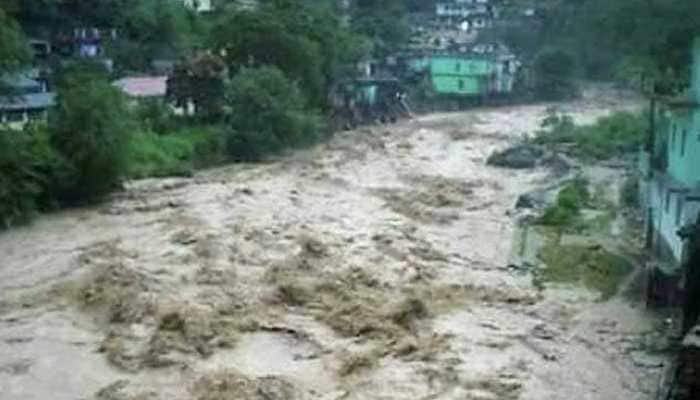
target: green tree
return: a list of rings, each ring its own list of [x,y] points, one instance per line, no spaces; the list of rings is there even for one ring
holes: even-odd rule
[[[25,39],[17,23],[0,8],[0,75],[6,74],[17,70],[29,60],[30,53]],[[3,87],[0,87],[1,92]]]
[[[195,116],[201,119],[211,121],[215,120],[222,115],[224,103],[224,83],[226,71],[226,65],[220,57],[207,53],[201,53],[185,59],[176,65],[172,75],[168,78],[168,97],[182,107],[188,107],[190,103],[194,105]]]
[[[182,1],[162,0],[138,1],[132,8],[121,13],[119,18],[115,18],[112,23],[120,32],[120,39],[110,44],[110,53],[114,56],[117,63],[124,69],[138,70],[146,68],[149,62],[157,58],[179,58],[195,47],[202,45],[201,38],[204,28],[201,21],[197,16],[195,12],[187,8]]]
[[[558,100],[573,97],[577,94],[576,87],[574,81],[576,68],[574,58],[567,52],[561,49],[552,48],[542,50],[536,57],[533,65],[534,79],[534,89],[537,96],[546,100]]]
[[[225,54],[225,59],[231,74],[235,74],[242,68],[268,65],[275,66],[281,70],[292,79],[300,81],[300,85],[308,97],[317,104],[322,104],[324,97],[323,61],[319,45],[306,37],[293,33],[285,23],[280,14],[267,7],[260,11],[233,13],[226,16],[223,21],[214,28],[213,37],[213,45],[217,53]]]
[[[124,170],[125,147],[132,130],[132,120],[126,99],[121,92],[107,81],[88,76],[86,79],[74,79],[82,83],[76,85],[59,87],[56,107],[50,113],[50,134],[51,144],[66,161],[69,172],[67,179],[56,186],[54,190],[59,200],[64,203],[75,203],[97,198],[105,194],[116,186]]]
[[[372,49],[372,44],[370,39],[363,35],[353,32],[344,25],[336,7],[337,3],[331,1],[323,2],[311,0],[271,0],[266,7],[267,12],[275,14],[291,34],[302,37],[316,44],[319,50],[321,68],[325,85],[323,93],[327,93],[336,81],[343,76],[347,76],[356,61],[370,54]]]
[[[652,83],[657,93],[675,93],[688,82],[690,57],[689,49],[694,38],[700,35],[700,2],[692,0],[549,0],[538,5],[539,15],[538,19],[527,24],[516,25],[500,30],[500,37],[518,50],[523,50],[526,59],[548,47],[562,48],[571,54],[584,77],[596,79],[624,78],[629,81]]]
[[[37,209],[37,200],[40,196],[43,183],[40,175],[36,173],[33,165],[34,161],[30,149],[30,144],[28,138],[15,132],[0,131],[0,227],[4,228],[27,221]]]
[[[63,180],[66,169],[62,157],[51,147],[45,123],[26,125],[24,132],[6,131],[0,131],[0,229],[26,222],[38,211],[49,209],[55,206],[50,189],[52,182]]]
[[[296,84],[288,79],[277,67],[265,66],[257,68],[243,68],[233,79],[227,92],[227,101],[230,111],[226,145],[229,154],[235,158],[243,160],[259,160],[262,156],[287,148],[315,142],[321,137],[322,129],[321,119],[318,112],[308,107],[305,97]]]
[[[375,45],[376,53],[381,56],[396,50],[406,43],[410,36],[410,26],[406,6],[402,0],[356,0],[355,7],[352,17],[353,28],[362,34],[372,39]]]

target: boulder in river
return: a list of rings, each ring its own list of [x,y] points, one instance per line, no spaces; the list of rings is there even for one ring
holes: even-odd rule
[[[514,169],[527,169],[536,167],[544,154],[544,151],[539,147],[527,144],[520,144],[501,151],[496,151],[488,158],[487,163],[489,165]]]
[[[517,210],[518,209],[530,209],[541,208],[546,205],[546,193],[540,190],[537,190],[520,195],[515,206]]]

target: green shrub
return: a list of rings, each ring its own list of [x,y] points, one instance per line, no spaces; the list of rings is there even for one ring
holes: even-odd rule
[[[537,96],[545,100],[560,100],[575,97],[578,93],[574,80],[574,76],[576,71],[576,64],[573,56],[564,50],[557,48],[546,48],[539,52],[535,57],[533,68],[535,84],[534,89]]]
[[[300,146],[318,141],[321,137],[323,127],[321,115],[315,110],[308,108],[306,100],[296,84],[288,79],[280,70],[273,66],[241,70],[232,81],[227,94],[227,102],[230,114],[226,142],[227,151],[233,157],[239,160],[258,160],[268,154],[275,153],[287,148]]]
[[[23,132],[7,131],[0,131],[0,229],[26,222],[38,211],[45,210],[54,206],[51,190],[53,182],[63,179],[63,175],[67,172],[65,164],[61,158],[50,146],[45,126],[41,125],[28,125]]]
[[[180,175],[190,175],[195,168],[214,164],[222,160],[222,140],[218,128],[185,128],[168,135],[159,135],[149,131],[139,132],[131,136],[127,148],[127,175],[131,178],[138,178]]]
[[[34,168],[34,162],[29,141],[22,133],[7,131],[0,131],[0,222],[3,228],[25,222],[37,211],[37,200],[41,194],[41,189],[43,185],[43,177],[38,174]]]
[[[573,226],[578,220],[580,216],[581,210],[590,201],[590,194],[588,190],[588,182],[584,179],[579,177],[570,182],[561,189],[557,196],[556,202],[546,209],[540,220],[540,224],[547,226],[553,226],[562,228]]]
[[[574,124],[573,120],[570,116],[557,113],[556,111],[550,110],[547,117],[543,121],[534,142],[538,144],[547,145],[551,147],[566,146],[566,150],[572,155],[583,159],[596,160],[604,160],[636,150],[641,145],[646,129],[645,120],[641,115],[627,112],[619,112],[599,119],[595,124],[588,126],[578,126]]]
[[[168,133],[175,129],[176,125],[175,116],[173,111],[167,103],[161,99],[146,99],[139,101],[136,110],[136,117],[144,130],[154,132],[163,135]]]
[[[55,192],[60,202],[72,204],[94,199],[104,195],[117,185],[125,170],[125,152],[128,139],[134,125],[127,103],[122,93],[107,81],[87,74],[85,79],[71,77],[68,81],[81,83],[73,85],[59,87],[56,106],[50,113],[50,128],[51,144],[66,161],[71,172],[70,176],[58,184]]]
[[[641,115],[625,112],[619,112],[612,115],[599,119],[594,125],[581,128],[581,132],[576,137],[576,154],[583,158],[590,158],[599,160],[608,159],[618,155],[634,151],[639,148],[643,140],[646,129],[646,124]]]
[[[601,296],[601,300],[608,300],[616,294],[623,280],[633,269],[629,262],[621,256],[610,252],[601,247],[594,247],[575,245],[559,245],[550,243],[542,247],[539,253],[540,259],[546,264],[546,268],[542,270],[540,278],[547,282],[564,283],[581,283],[590,289],[598,291]]]

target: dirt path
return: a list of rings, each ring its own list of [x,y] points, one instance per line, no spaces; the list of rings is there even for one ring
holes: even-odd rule
[[[238,166],[203,172],[194,178],[138,181],[105,205],[43,217],[33,225],[0,235],[0,399],[77,399],[435,399],[648,399],[655,367],[633,362],[634,341],[654,328],[639,309],[622,300],[598,304],[590,293],[575,287],[538,292],[527,278],[507,271],[514,225],[508,214],[519,194],[548,180],[547,170],[516,172],[485,167],[485,158],[494,150],[535,129],[545,113],[545,106],[527,106],[428,116],[389,127],[377,127],[337,135],[331,142],[265,165]],[[630,102],[593,98],[563,106],[580,121],[589,122],[615,108],[636,106]]]

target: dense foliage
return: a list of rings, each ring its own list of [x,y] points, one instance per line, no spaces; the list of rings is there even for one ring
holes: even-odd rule
[[[559,100],[574,97],[576,94],[576,86],[574,82],[575,76],[575,60],[569,53],[563,50],[555,48],[546,48],[538,53],[533,63],[534,80],[534,89],[539,98],[546,100]]]
[[[36,210],[93,200],[107,193],[125,178],[189,173],[193,168],[222,160],[225,155],[236,160],[257,160],[283,149],[311,143],[324,137],[323,113],[331,110],[329,95],[361,58],[385,56],[402,47],[411,35],[409,12],[433,12],[435,0],[356,0],[343,16],[338,2],[330,0],[262,0],[258,9],[242,11],[233,6],[234,1],[220,0],[217,14],[200,15],[184,6],[184,2],[168,0],[5,0],[0,3],[0,74],[17,71],[31,59],[26,37],[55,38],[69,43],[74,29],[98,27],[116,34],[104,38],[106,56],[114,60],[115,70],[107,71],[100,63],[78,62],[70,58],[70,50],[46,61],[54,73],[51,83],[59,90],[58,103],[47,124],[32,125],[23,132],[0,132],[0,217],[5,225],[16,223]],[[619,77],[654,83],[657,92],[674,92],[687,78],[690,40],[700,32],[700,2],[691,0],[547,0],[538,3],[539,15],[531,24],[514,24],[495,32],[522,54],[531,71],[533,87],[542,99],[561,99],[576,94],[575,79]],[[591,160],[606,160],[639,144],[644,124],[639,116],[619,113],[588,127],[578,127],[564,115],[551,115],[536,141]],[[128,71],[149,72],[153,59],[177,60],[168,88],[168,98],[183,108],[180,116],[165,102],[143,101],[131,105],[108,81]]]
[[[620,78],[640,84],[643,80],[649,90],[653,84],[657,92],[673,92],[688,80],[689,50],[691,43],[700,32],[700,2],[693,0],[547,0],[539,3],[540,13],[535,23],[515,24],[498,28],[496,33],[527,58],[532,58],[544,48],[558,48],[572,55],[582,77],[600,79]]]
[[[223,116],[224,87],[225,83],[226,66],[220,57],[207,53],[199,53],[184,59],[176,65],[173,72],[168,80],[168,92],[167,97],[178,106],[186,109],[192,104],[195,117],[205,121],[212,121]]]
[[[212,165],[224,159],[224,146],[221,127],[215,127],[196,126],[174,129],[166,135],[161,135],[149,130],[142,130],[132,135],[126,146],[126,176],[133,178],[140,178],[177,175],[184,176],[191,175],[196,168]]]
[[[4,11],[0,7],[0,75],[11,72],[16,71],[22,64],[28,60],[29,54],[29,50],[24,37],[21,31],[15,21],[6,15]],[[4,85],[0,84],[0,92]]]
[[[70,171],[69,179],[60,183],[57,193],[62,201],[72,203],[94,198],[105,194],[116,186],[125,169],[124,159],[126,143],[133,127],[129,110],[124,95],[107,81],[87,78],[80,80],[82,84],[59,88],[56,107],[51,113],[49,126],[52,145],[65,160]]]
[[[230,108],[230,115],[227,134],[227,148],[230,155],[239,160],[256,160],[267,154],[280,151],[285,148],[311,143],[319,139],[322,129],[320,114],[307,107],[303,100],[303,96],[298,86],[286,77],[283,72],[275,67],[246,68],[240,71],[232,81],[228,91],[227,103]]]
[[[618,157],[635,150],[641,145],[646,131],[646,122],[642,115],[626,112],[619,112],[599,119],[595,124],[580,126],[575,124],[570,116],[559,113],[555,110],[550,110],[548,117],[542,122],[542,128],[535,139],[536,143],[546,145],[571,154],[573,156],[589,160],[606,160],[614,157]]]
[[[572,226],[580,216],[582,209],[590,199],[590,195],[588,189],[588,182],[581,178],[576,178],[563,187],[558,194],[555,203],[547,208],[539,222],[543,225],[563,228]]]
[[[410,35],[410,25],[407,14],[407,2],[399,0],[357,0],[352,18],[353,18],[354,29],[366,36],[370,37],[375,45],[376,54],[383,55],[395,49],[406,42]]]
[[[41,194],[44,183],[42,178],[34,168],[34,158],[32,153],[31,144],[27,137],[9,132],[0,132],[0,224],[5,227],[25,221],[37,210],[37,200]]]

